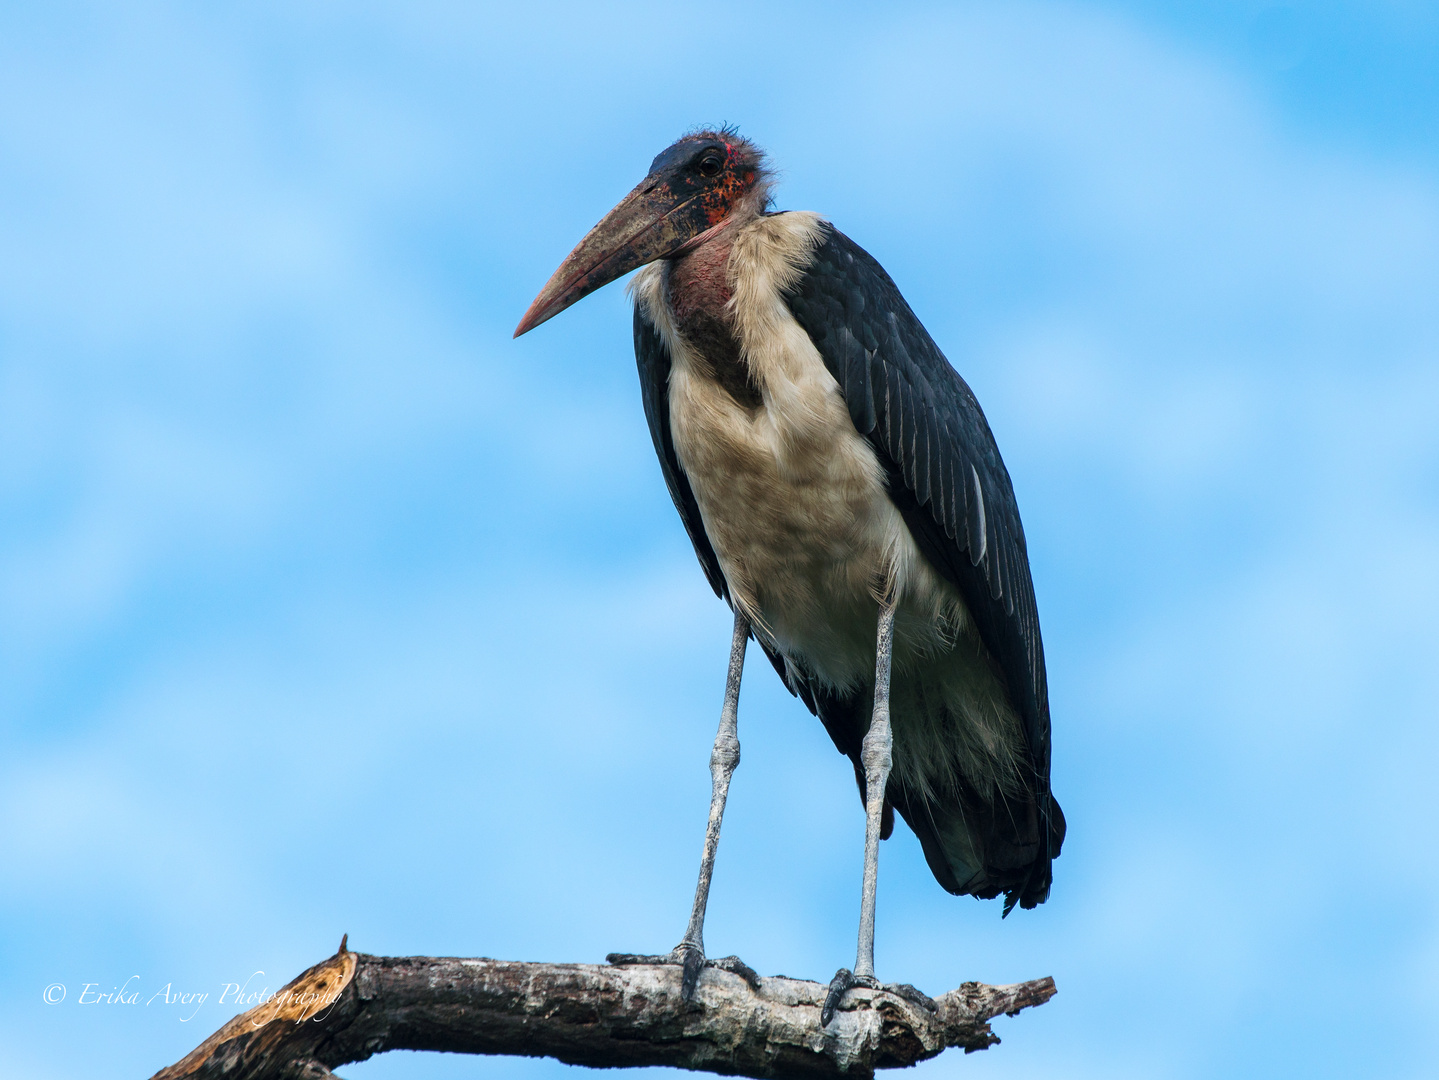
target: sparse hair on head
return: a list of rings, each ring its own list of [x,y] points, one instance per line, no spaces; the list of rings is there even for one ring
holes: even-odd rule
[[[697,125],[683,133],[678,141],[682,142],[712,139],[724,142],[739,150],[756,173],[756,181],[753,190],[761,211],[769,209],[773,204],[772,187],[778,176],[771,166],[764,150],[751,140],[740,134],[737,124],[722,124],[714,127]]]

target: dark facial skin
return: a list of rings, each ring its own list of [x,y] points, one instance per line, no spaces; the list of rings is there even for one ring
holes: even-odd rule
[[[717,225],[727,217],[737,201],[753,187],[757,178],[757,157],[749,147],[725,141],[719,137],[703,135],[680,140],[654,159],[647,179],[666,185],[676,196],[697,198],[709,226]]]
[[[708,230],[719,225],[755,195],[762,173],[759,153],[744,140],[721,133],[704,133],[682,139],[656,157],[646,178],[587,235],[561,265],[532,304],[516,330],[515,336],[525,333],[603,285],[644,264],[675,254]]]

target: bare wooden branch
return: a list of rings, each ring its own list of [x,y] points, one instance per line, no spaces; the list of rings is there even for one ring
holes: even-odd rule
[[[759,1078],[871,1078],[876,1069],[907,1066],[956,1046],[971,1052],[998,1043],[987,1021],[1047,1001],[1056,991],[1050,978],[1007,986],[968,983],[935,999],[936,1012],[887,991],[854,988],[827,1029],[820,1029],[819,1016],[827,986],[815,982],[705,967],[694,1003],[681,1003],[679,967],[650,964],[601,965],[524,963],[477,958],[377,957],[348,951],[342,951],[303,973],[267,1002],[232,1020],[181,1061],[155,1074],[154,1080],[224,1076],[229,1080],[325,1080],[334,1068],[394,1049],[552,1057],[588,1067],[669,1066]]]

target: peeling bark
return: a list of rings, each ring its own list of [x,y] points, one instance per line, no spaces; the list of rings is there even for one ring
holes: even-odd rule
[[[644,963],[607,965],[524,963],[477,958],[379,957],[347,951],[343,942],[340,952],[301,974],[267,1002],[230,1021],[183,1060],[155,1074],[154,1080],[224,1076],[229,1080],[325,1080],[339,1066],[395,1049],[553,1057],[569,1063],[595,1067],[669,1066],[759,1078],[871,1078],[876,1069],[904,1067],[956,1046],[972,1052],[1000,1042],[987,1024],[991,1018],[1045,1002],[1056,992],[1052,978],[998,987],[970,982],[935,999],[936,1013],[889,992],[858,987],[850,991],[827,1029],[819,1026],[826,985],[787,977],[759,977],[708,966],[701,972],[695,1001],[686,1007],[680,999],[680,967]]]

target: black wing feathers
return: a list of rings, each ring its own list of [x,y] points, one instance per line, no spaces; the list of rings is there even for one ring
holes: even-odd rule
[[[922,552],[960,591],[985,643],[998,664],[1025,726],[1040,826],[1040,854],[1018,897],[1029,908],[1048,892],[1050,859],[1059,852],[1064,820],[1049,794],[1050,743],[1048,697],[1042,646],[1024,536],[1009,477],[978,401],[928,334],[883,268],[853,241],[827,224],[808,268],[785,296],[791,312],[808,334],[840,387],[856,430],[867,437],[888,470],[891,495]]]

